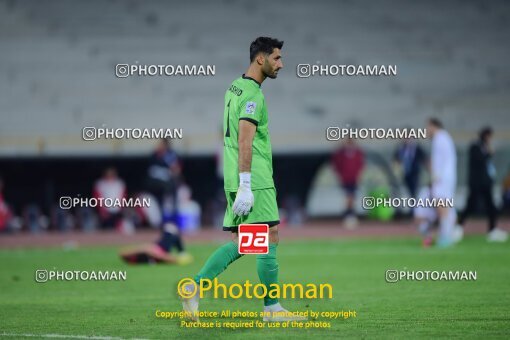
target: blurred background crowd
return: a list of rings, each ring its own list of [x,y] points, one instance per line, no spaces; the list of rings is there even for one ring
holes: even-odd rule
[[[146,164],[146,169],[141,171],[119,166],[121,173],[129,173],[135,180],[127,184],[115,165],[97,166],[97,178],[75,187],[82,188],[88,186],[88,190],[72,192],[85,197],[120,199],[129,197],[148,198],[151,203],[149,207],[75,207],[71,209],[62,209],[56,196],[48,201],[25,201],[18,205],[11,204],[4,193],[9,184],[3,178],[0,182],[0,231],[5,232],[18,232],[24,230],[37,233],[49,230],[61,231],[78,230],[89,232],[100,229],[109,229],[124,233],[133,233],[136,228],[158,228],[167,221],[175,222],[184,233],[192,233],[203,227],[221,227],[225,205],[222,176],[221,148],[214,157],[215,166],[204,169],[209,194],[199,198],[202,205],[192,197],[193,188],[197,186],[187,172],[179,155],[172,147],[172,140],[163,139],[158,141],[152,154],[139,162]],[[339,219],[339,224],[349,229],[356,228],[359,218],[385,221],[414,218],[412,209],[406,208],[377,207],[370,210],[363,209],[361,200],[362,196],[420,198],[419,190],[430,186],[431,179],[430,172],[429,141],[410,138],[395,142],[395,150],[388,159],[377,157],[353,139],[341,140],[331,155],[321,155],[322,161],[309,182],[311,187],[305,188],[306,196],[300,197],[297,192],[287,191],[279,194],[282,222],[294,226],[303,225],[307,218],[324,219]],[[466,158],[457,166],[466,168],[468,174],[464,182],[459,182],[459,192],[454,199],[461,225],[468,215],[488,215],[494,228],[498,215],[507,215],[510,211],[510,173],[506,173],[499,181],[493,160],[494,152],[492,141],[494,131],[489,127],[484,127],[466,150]],[[321,195],[325,202],[333,200],[336,205],[315,213],[312,204],[320,204],[320,199],[315,195]],[[306,157],[299,157],[299,161],[306,162]],[[284,173],[280,175],[293,177],[292,174]],[[193,160],[188,160],[189,166],[193,166]],[[102,163],[109,163],[107,157]],[[6,192],[13,192],[14,187]]]

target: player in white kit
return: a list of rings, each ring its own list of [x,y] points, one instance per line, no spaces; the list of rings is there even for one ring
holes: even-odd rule
[[[428,135],[432,140],[430,169],[431,175],[431,193],[433,198],[444,199],[453,199],[455,195],[456,181],[456,172],[457,160],[455,146],[451,137],[448,132],[444,129],[440,121],[432,117],[428,123],[427,131]],[[439,236],[436,244],[440,247],[446,247],[451,245],[463,236],[456,235],[455,225],[456,221],[456,213],[454,207],[437,207],[437,211],[439,222]]]

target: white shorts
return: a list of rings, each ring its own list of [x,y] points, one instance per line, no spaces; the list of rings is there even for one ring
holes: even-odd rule
[[[415,218],[425,219],[426,220],[430,222],[434,222],[437,218],[437,213],[435,209],[433,208],[420,206],[416,206],[413,210],[413,214]],[[420,190],[418,194],[418,199],[423,199],[421,200],[430,199],[431,197],[431,191],[429,187],[425,186],[420,189]]]
[[[432,193],[431,191],[432,198],[453,199],[455,195],[455,181],[440,181],[442,182],[437,182],[432,185]]]

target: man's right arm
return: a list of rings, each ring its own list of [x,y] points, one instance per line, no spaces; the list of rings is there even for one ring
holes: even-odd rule
[[[235,200],[232,209],[236,215],[240,216],[249,214],[254,202],[254,197],[251,188],[251,171],[252,151],[253,141],[256,130],[256,125],[249,121],[241,119],[239,122],[239,132],[238,137],[239,153],[238,157],[239,169],[239,186]]]
[[[256,129],[256,125],[248,121],[244,120],[239,120],[239,130],[238,139],[239,153],[238,157],[239,169],[239,173],[251,172],[252,151],[253,141],[255,135]]]

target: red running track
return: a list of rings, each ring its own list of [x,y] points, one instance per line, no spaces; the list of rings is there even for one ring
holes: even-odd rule
[[[124,235],[114,231],[99,231],[92,233],[86,233],[75,231],[62,233],[58,232],[50,232],[38,234],[23,233],[13,234],[0,234],[0,249],[60,247],[106,246],[153,242],[158,238],[159,232],[154,230],[142,230],[133,235]],[[410,222],[379,222],[367,221],[361,222],[355,230],[348,230],[343,227],[341,221],[310,221],[299,227],[291,226],[280,226],[280,239],[331,239],[366,238],[418,237],[417,228]],[[230,235],[219,228],[205,228],[194,234],[184,236],[185,242],[192,243],[223,242],[230,239]],[[474,220],[465,226],[465,234],[484,234],[487,230],[486,220]],[[499,220],[499,227],[510,232],[510,220]]]

